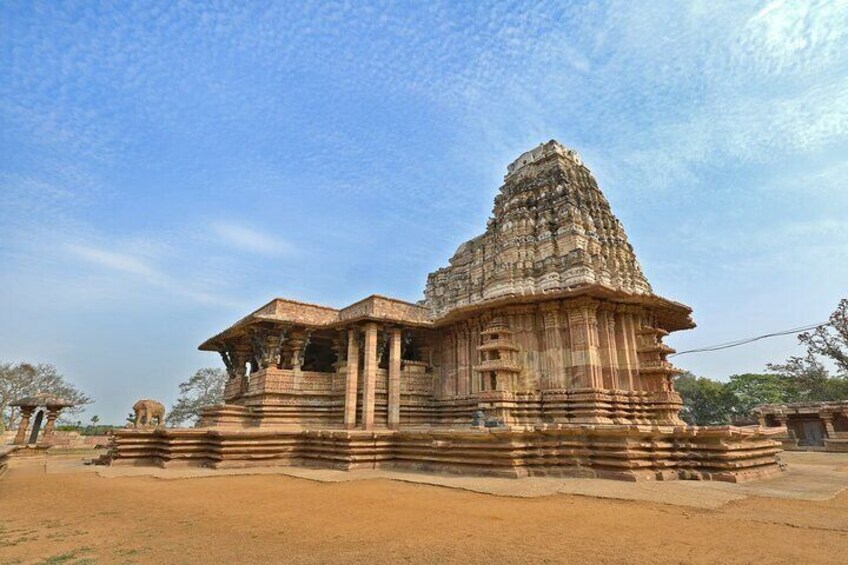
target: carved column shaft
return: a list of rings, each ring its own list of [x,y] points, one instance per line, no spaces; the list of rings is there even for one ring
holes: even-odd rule
[[[457,373],[456,394],[459,396],[464,396],[468,394],[468,390],[470,383],[469,345],[469,336],[467,327],[463,324],[456,326],[456,332],[457,338],[456,342],[457,350]]]
[[[562,330],[560,324],[559,302],[543,304],[542,308],[545,348],[545,354],[543,358],[543,367],[547,374],[548,380],[542,385],[548,388],[561,388],[565,386],[563,364],[563,349]]]
[[[32,407],[21,407],[21,418],[14,441],[14,445],[24,445],[26,442],[26,434],[34,408]]]
[[[619,372],[619,386],[624,389],[629,390],[634,390],[634,368],[632,367],[630,353],[630,342],[627,336],[627,327],[625,317],[626,315],[622,313],[617,316],[617,322],[615,325],[615,341],[617,348]]]
[[[47,408],[47,420],[44,431],[43,438],[45,440],[49,437],[53,435],[54,432],[55,422],[61,409],[51,408]]]
[[[377,324],[372,322],[365,325],[364,354],[364,373],[362,417],[363,429],[370,430],[374,428],[376,377],[378,360],[377,355],[378,328]]]
[[[617,341],[622,354],[620,358],[620,366],[625,368],[621,371],[626,374],[627,384],[629,390],[641,390],[641,380],[638,373],[639,365],[637,350],[635,315],[630,307],[623,307],[619,318],[619,322],[616,326]]]
[[[820,415],[825,429],[825,438],[834,438],[836,434],[833,422],[834,417],[834,413],[824,413]]]
[[[401,330],[393,327],[390,331],[389,358],[388,383],[388,427],[392,429],[398,429],[400,425],[400,389],[401,367]]]
[[[603,388],[608,389],[616,389],[620,388],[617,381],[617,373],[618,367],[616,346],[615,343],[615,323],[613,314],[610,308],[605,308],[598,312],[599,339],[601,359],[602,359]]]
[[[348,429],[353,429],[356,425],[357,399],[358,374],[359,358],[359,350],[358,329],[353,328],[348,331],[348,341],[345,392],[344,423],[344,427]]]
[[[602,377],[598,338],[598,326],[596,316],[596,302],[584,302],[576,305],[573,309],[569,310],[569,326],[571,337],[572,350],[573,376],[575,388],[602,388]]]

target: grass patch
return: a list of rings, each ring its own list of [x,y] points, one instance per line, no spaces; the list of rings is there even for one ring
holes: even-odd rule
[[[89,552],[93,549],[89,547],[81,547],[61,554],[49,557],[42,561],[40,565],[54,565],[66,563],[72,560],[76,560],[75,563],[93,563],[95,558],[89,557],[85,557],[82,555]]]

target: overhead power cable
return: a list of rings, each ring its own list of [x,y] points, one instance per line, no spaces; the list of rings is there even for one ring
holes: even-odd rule
[[[678,352],[668,356],[673,357],[691,353],[710,352],[722,350],[740,346],[768,338],[792,334],[814,329],[825,326],[830,325],[829,322],[818,323],[775,332],[729,342]]]

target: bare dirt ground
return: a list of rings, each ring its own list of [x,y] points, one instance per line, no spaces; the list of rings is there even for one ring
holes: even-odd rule
[[[628,483],[583,480],[577,494],[547,494],[546,487],[534,494],[532,483],[513,482],[517,489],[515,497],[484,494],[473,490],[491,491],[490,482],[450,488],[383,478],[322,482],[278,474],[230,476],[165,480],[149,476],[102,477],[73,460],[17,460],[0,482],[0,563],[320,563],[324,562],[503,563],[552,562],[595,563],[845,563],[848,552],[848,491],[837,493],[843,480],[848,487],[848,457],[817,454],[797,459],[806,473],[762,481],[759,486],[734,491],[735,485],[712,486],[690,482],[666,483],[683,494],[659,497],[666,504],[649,500],[663,485],[632,492],[637,500],[629,500]],[[710,506],[701,501],[726,492],[734,495]],[[821,467],[822,480],[815,481],[815,466]],[[687,489],[697,493],[690,500]]]

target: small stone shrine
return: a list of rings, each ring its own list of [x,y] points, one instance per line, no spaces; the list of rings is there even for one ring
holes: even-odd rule
[[[848,401],[836,401],[832,402],[807,402],[763,405],[752,410],[762,427],[779,427],[783,432],[778,437],[786,450],[812,450],[848,452]]]
[[[219,353],[229,373],[223,404],[206,408],[199,429],[128,429],[116,431],[111,464],[198,465],[216,467],[299,464],[348,469],[380,467],[521,477],[527,475],[601,477],[624,479],[704,479],[740,481],[777,472],[775,430],[756,426],[687,426],[679,417],[681,399],[674,389],[675,368],[666,359],[673,350],[662,342],[667,333],[694,327],[689,307],[653,294],[622,228],[593,177],[575,152],[552,140],[520,156],[508,168],[485,233],[459,246],[448,265],[429,274],[423,300],[416,304],[376,295],[340,309],[276,298],[203,343],[199,349]]]
[[[21,418],[14,441],[14,445],[50,445],[54,435],[55,423],[62,409],[73,406],[72,402],[48,393],[39,393],[32,396],[16,400],[10,403],[11,406],[19,407],[21,411]],[[27,432],[34,412],[35,416],[28,437]],[[46,422],[44,426],[43,433],[39,435],[46,414]]]

